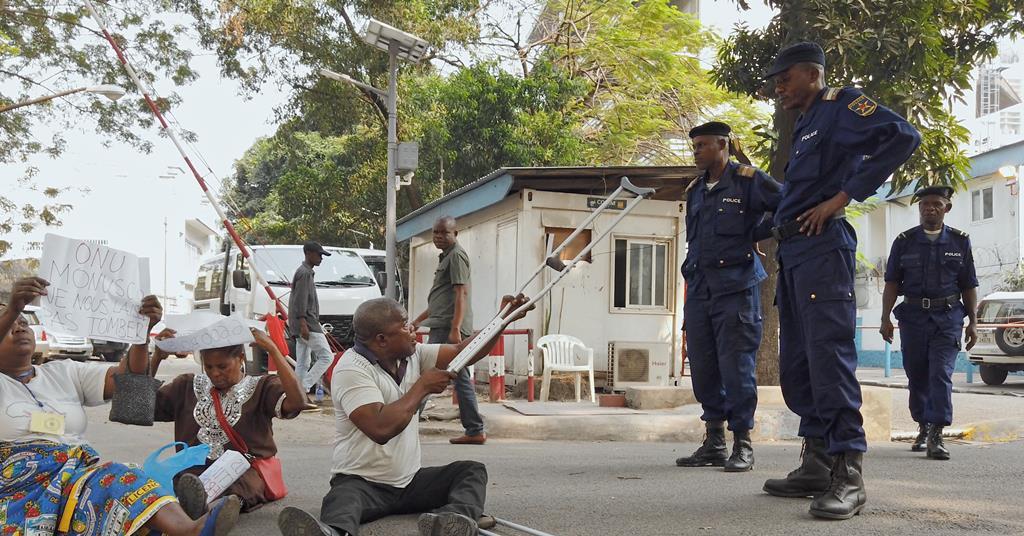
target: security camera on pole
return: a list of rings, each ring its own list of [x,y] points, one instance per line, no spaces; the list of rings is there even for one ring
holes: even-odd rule
[[[415,63],[421,60],[427,49],[428,43],[420,38],[373,19],[370,19],[363,36],[365,42],[389,53],[389,84],[387,92],[353,79],[347,75],[336,73],[326,69],[320,69],[322,76],[349,83],[386,99],[388,114],[387,182],[386,195],[386,283],[385,296],[394,299],[396,295],[396,236],[397,202],[396,195],[398,187],[397,174],[401,172],[411,177],[412,170],[398,165],[399,155],[399,144],[397,138],[397,60],[401,59]],[[412,163],[415,168],[415,156]]]

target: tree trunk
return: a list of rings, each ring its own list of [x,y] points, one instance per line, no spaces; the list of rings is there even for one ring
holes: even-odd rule
[[[756,373],[758,385],[780,385],[779,360],[779,317],[778,310],[774,305],[778,273],[777,244],[773,238],[760,242],[760,250],[766,254],[762,259],[768,277],[762,284],[760,288],[763,313],[763,334],[756,361]],[[785,180],[785,167],[788,160],[792,143],[792,135],[797,115],[796,111],[786,111],[776,106],[773,121],[778,138],[769,166],[769,173],[777,180],[781,182]]]

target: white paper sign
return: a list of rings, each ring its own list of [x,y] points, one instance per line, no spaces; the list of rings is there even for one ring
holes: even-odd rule
[[[247,344],[254,341],[247,322],[240,315],[224,316],[209,312],[196,312],[186,315],[165,315],[164,320],[166,327],[177,331],[175,337],[156,341],[156,345],[163,351],[171,353],[182,353],[241,344]]]
[[[137,344],[146,341],[149,319],[138,313],[142,298],[149,293],[148,261],[129,253],[86,241],[46,233],[38,275],[49,282],[48,294],[40,299],[41,316],[50,329],[84,337]]]
[[[201,473],[199,477],[205,488],[208,498],[208,504],[213,502],[218,497],[250,468],[250,462],[239,452],[232,450],[225,450],[223,454],[208,468]]]

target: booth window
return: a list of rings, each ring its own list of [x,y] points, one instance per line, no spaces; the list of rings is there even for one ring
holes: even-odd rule
[[[565,261],[569,261],[576,257],[590,242],[592,234],[590,229],[584,229],[580,234],[575,237],[571,243],[566,246],[559,254],[559,259]],[[545,248],[549,242],[552,244],[552,250],[558,248],[569,236],[576,229],[557,227],[545,227]],[[588,262],[592,262],[591,255],[589,252],[580,260]]]
[[[613,275],[613,305],[617,308],[628,308],[647,309],[654,308],[665,309],[667,301],[667,281],[668,241],[653,240],[616,239]]]
[[[972,222],[977,222],[993,218],[993,191],[992,186],[972,191]]]

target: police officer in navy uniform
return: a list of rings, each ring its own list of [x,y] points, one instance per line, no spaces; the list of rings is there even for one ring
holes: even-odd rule
[[[952,423],[952,375],[956,359],[960,351],[964,317],[970,319],[966,331],[966,350],[970,350],[976,342],[977,279],[970,241],[967,233],[944,225],[944,217],[952,207],[953,188],[946,186],[933,186],[918,190],[912,199],[919,203],[920,225],[899,234],[892,245],[886,268],[880,333],[886,341],[892,343],[894,330],[890,317],[898,295],[905,297],[895,311],[899,323],[903,363],[909,382],[909,406],[912,417],[919,425],[919,433],[912,447],[915,452],[926,451],[928,459],[948,460],[950,455],[943,442],[942,429]]]
[[[766,213],[774,210],[780,199],[781,185],[761,170],[729,160],[731,127],[722,122],[710,122],[690,130],[696,166],[705,173],[688,185],[686,199],[686,238],[689,248],[681,271],[687,283],[684,311],[684,326],[694,394],[702,406],[707,431],[702,445],[690,456],[677,459],[676,465],[686,467],[717,466],[728,472],[740,472],[752,469],[754,461],[750,435],[757,401],[755,358],[762,334],[762,320],[759,285],[767,276],[754,247],[754,231]],[[726,447],[725,421],[734,438],[731,457]]]
[[[920,134],[904,119],[854,88],[827,88],[824,77],[825,60],[823,50],[815,43],[799,43],[782,49],[764,77],[775,82],[775,92],[783,109],[802,111],[794,130],[782,197],[774,216],[773,234],[779,242],[778,254],[780,269],[776,298],[780,316],[780,381],[787,406],[801,418],[799,432],[804,439],[801,465],[784,478],[765,481],[764,490],[771,495],[790,497],[814,497],[809,512],[816,517],[845,520],[862,511],[866,498],[862,474],[863,454],[867,449],[861,413],[861,390],[856,377],[857,355],[855,346],[856,314],[854,287],[856,237],[853,227],[845,220],[845,206],[853,199],[862,201],[873,195],[898,166],[905,162],[920,143]]]

